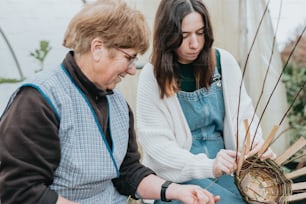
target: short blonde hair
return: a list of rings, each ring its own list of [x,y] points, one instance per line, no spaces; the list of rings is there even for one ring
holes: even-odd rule
[[[123,0],[99,0],[95,2],[86,4],[85,5],[82,10],[75,15],[70,22],[64,35],[63,46],[74,50],[76,53],[81,54],[88,52],[90,50],[91,42],[94,38],[99,37],[103,40],[104,46],[109,49],[118,47],[123,48],[134,48],[138,53],[142,54],[149,48],[149,34],[150,36],[149,28],[142,13],[140,11],[130,8]]]

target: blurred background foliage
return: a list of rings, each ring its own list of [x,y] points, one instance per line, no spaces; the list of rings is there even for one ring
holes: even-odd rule
[[[291,56],[288,64],[285,70],[283,78],[283,83],[285,84],[287,99],[288,104],[291,104],[299,90],[302,89],[291,109],[287,116],[290,128],[289,135],[292,143],[302,136],[306,139],[306,90],[305,86],[306,76],[306,33],[302,36],[296,34],[295,38],[288,42],[284,48],[281,52],[281,57],[283,62],[286,63],[298,39],[301,38],[299,42]]]

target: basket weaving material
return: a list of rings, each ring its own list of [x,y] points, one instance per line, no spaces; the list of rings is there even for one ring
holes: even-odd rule
[[[293,193],[291,187],[292,181],[287,178],[284,173],[280,168],[273,160],[269,159],[262,161],[259,159],[257,155],[253,156],[248,158],[243,162],[240,172],[235,174],[235,181],[238,188],[244,198],[246,202],[254,204],[265,203],[271,203],[283,204],[287,203],[287,197]]]

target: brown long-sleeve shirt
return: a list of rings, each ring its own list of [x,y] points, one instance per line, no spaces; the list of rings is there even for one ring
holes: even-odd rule
[[[59,123],[54,112],[46,100],[36,89],[29,87],[23,87],[19,91],[11,105],[5,112],[0,120],[0,199],[2,204],[13,203],[23,203],[54,204],[58,197],[57,193],[47,187],[52,184],[54,172],[59,164],[61,158],[60,151],[59,128]],[[140,160],[134,127],[134,121],[131,109],[129,109],[130,122],[128,150],[120,169],[120,176],[112,180],[114,185],[120,193],[134,196],[138,185],[144,177],[155,172],[143,166],[139,161]],[[69,52],[63,62],[63,64],[74,81],[86,95],[91,103],[100,122],[108,142],[112,147],[108,120],[102,120],[108,117],[108,107],[106,97],[107,94],[112,94],[111,90],[106,91],[100,90],[83,74],[73,58],[73,52]]]

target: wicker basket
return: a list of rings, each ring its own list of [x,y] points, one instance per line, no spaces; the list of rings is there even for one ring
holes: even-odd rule
[[[278,165],[273,160],[269,159],[261,161],[256,154],[243,162],[239,175],[235,174],[235,181],[238,188],[244,198],[246,202],[251,203],[257,204],[262,203],[273,203],[282,204],[287,203],[287,197],[293,193],[291,187],[292,181],[287,178],[284,173]]]

